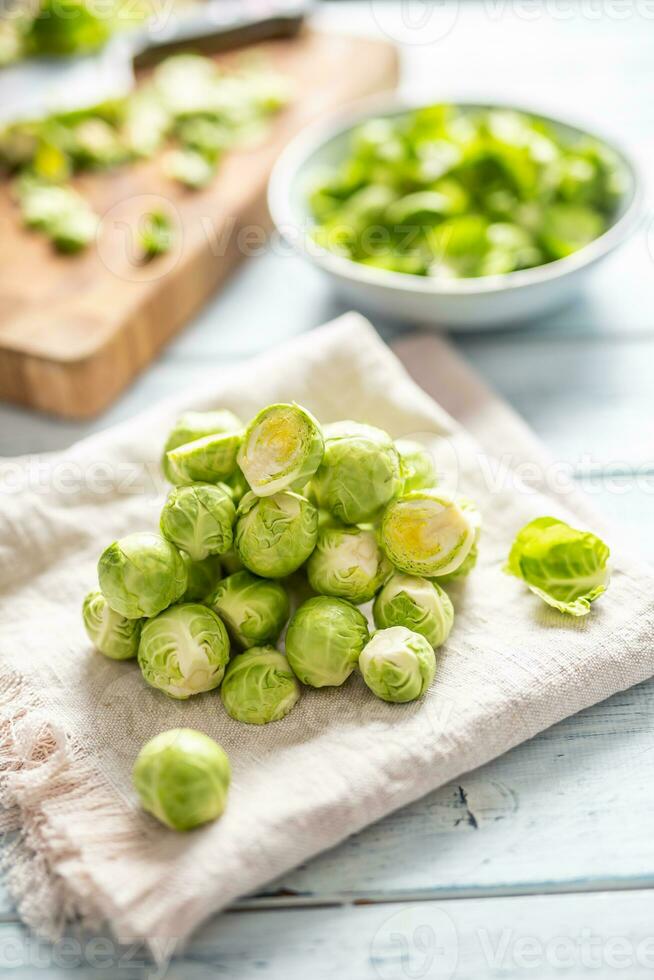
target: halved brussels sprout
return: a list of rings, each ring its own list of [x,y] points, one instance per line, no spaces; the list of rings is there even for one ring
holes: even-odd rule
[[[133,784],[144,809],[173,830],[186,831],[217,818],[224,812],[231,775],[229,760],[221,746],[205,734],[191,729],[174,729],[159,734],[145,744],[139,753],[133,769]]]
[[[376,626],[380,628],[403,626],[424,636],[434,648],[441,646],[447,640],[453,624],[454,612],[451,600],[445,591],[437,584],[426,579],[407,575],[400,573],[395,573],[376,596],[373,607],[373,615]]]
[[[432,488],[438,484],[438,475],[434,459],[428,449],[416,442],[406,439],[396,440],[395,445],[400,455],[401,469],[403,480],[402,494],[415,490]]]
[[[414,700],[423,695],[434,679],[436,667],[435,655],[431,645],[425,637],[402,626],[394,626],[376,632],[363,650],[359,659],[359,668],[364,682],[376,696],[385,701],[402,703]]]
[[[310,584],[315,592],[347,599],[356,604],[361,604],[371,599],[392,573],[392,568],[380,547],[375,532],[369,529],[331,524],[323,526],[319,532],[316,548],[307,563],[307,572]]]
[[[425,577],[432,577],[451,573],[462,564],[470,551],[475,539],[475,529],[471,519],[448,492],[435,489],[411,491],[389,505],[384,514],[381,527],[381,542],[387,556],[398,569],[407,573]]]
[[[224,625],[216,613],[206,606],[196,603],[189,603],[175,606],[146,623],[142,631],[138,654],[138,661],[144,678],[149,684],[176,699],[186,699],[193,695],[214,689],[221,683],[229,657],[229,639]]]
[[[268,497],[259,497],[251,492],[243,498],[238,508],[235,532],[235,548],[244,565],[251,571],[263,577],[277,578],[289,575],[303,564],[315,548],[318,532],[318,511],[306,498],[290,491],[283,491]]]
[[[467,498],[459,498],[458,503],[460,508],[470,519],[473,525],[475,534],[474,540],[471,548],[467,556],[461,564],[452,572],[446,575],[437,575],[439,584],[448,584],[464,578],[474,569],[477,563],[479,551],[479,540],[481,533],[481,515],[475,503]]]
[[[168,469],[172,482],[178,485],[187,485],[197,482],[216,483],[228,479],[234,474],[236,466],[236,458],[242,437],[241,430],[236,432],[214,433],[178,447],[167,453]]]
[[[234,658],[228,666],[221,689],[221,699],[228,714],[234,719],[245,723],[261,725],[282,719],[288,714],[300,697],[300,686],[285,656],[272,646],[259,646],[250,649]]]
[[[219,557],[212,555],[200,561],[194,561],[183,551],[182,555],[187,571],[187,587],[181,602],[202,602],[214,590],[221,578],[222,572],[222,565]]]
[[[362,613],[354,606],[343,599],[325,596],[316,596],[303,603],[294,614],[289,624],[285,641],[286,655],[293,671],[302,683],[318,688],[325,686],[339,686],[345,682],[357,665],[359,657],[369,638],[368,624]]]
[[[270,496],[284,489],[301,490],[316,471],[322,459],[324,448],[322,433],[318,422],[307,410],[296,404],[273,404],[261,410],[247,426],[238,455],[238,463],[252,491],[259,496]]]
[[[323,460],[312,482],[312,491],[319,506],[346,524],[355,524],[368,522],[401,491],[402,485],[399,454],[391,438],[380,429],[350,421],[344,421],[325,426],[325,450]]]
[[[224,486],[200,483],[188,486],[176,487],[169,495],[160,516],[160,527],[164,536],[189,555],[193,561],[200,561],[211,555],[220,555],[231,549],[233,538],[232,528],[237,513],[230,493]]]
[[[278,638],[288,618],[290,610],[289,597],[283,585],[276,581],[259,578],[247,571],[239,571],[221,581],[206,601],[224,622],[234,643],[243,649],[274,643]]]
[[[229,410],[217,410],[202,412],[190,411],[184,413],[180,416],[169,434],[165,444],[162,460],[162,465],[165,475],[173,483],[172,473],[167,458],[168,452],[181,446],[215,433],[240,431],[242,427],[241,420]]]
[[[100,588],[112,609],[129,619],[155,616],[179,599],[186,589],[187,583],[186,567],[178,549],[165,538],[147,531],[129,535],[113,543],[102,553],[98,565],[98,573]]]
[[[83,604],[83,621],[87,635],[98,650],[108,658],[116,660],[124,660],[133,658],[137,655],[142,624],[141,619],[128,619],[113,610],[102,593],[98,591],[92,591],[86,597]]]

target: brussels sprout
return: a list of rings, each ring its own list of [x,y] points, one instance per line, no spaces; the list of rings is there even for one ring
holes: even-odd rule
[[[173,544],[187,552],[193,561],[200,561],[209,556],[223,554],[231,548],[233,539],[232,528],[237,513],[230,493],[224,486],[200,483],[176,488],[170,494],[162,511],[160,521],[161,531]]]
[[[477,563],[479,550],[478,545],[481,532],[481,516],[477,507],[474,502],[466,498],[459,498],[458,503],[460,508],[470,519],[474,527],[475,535],[472,546],[467,556],[461,564],[452,572],[448,574],[436,576],[438,580],[439,584],[447,584],[458,581],[468,576],[475,567]]]
[[[319,596],[310,599],[300,606],[290,621],[285,640],[286,654],[292,669],[302,683],[318,688],[325,686],[338,686],[344,683],[356,666],[360,655],[369,638],[367,621],[358,609],[343,599],[324,596]]]
[[[182,555],[187,571],[187,588],[181,600],[183,602],[202,602],[214,590],[221,578],[222,572],[221,560],[216,556],[212,555],[200,561],[194,561],[183,551]]]
[[[235,531],[235,548],[242,562],[252,572],[266,578],[276,578],[289,575],[303,564],[315,548],[318,532],[318,510],[305,498],[290,491],[282,491],[272,496],[260,497],[251,492],[244,497],[239,506]]]
[[[557,610],[577,617],[587,615],[590,610],[590,604],[608,588],[610,574],[608,564],[609,548],[601,539],[589,532],[580,531],[553,517],[541,517],[527,524],[518,534],[514,542],[504,571],[524,581],[531,591]]]
[[[101,555],[98,566],[98,573],[100,588],[112,609],[130,619],[155,616],[179,599],[187,588],[187,574],[185,565],[178,549],[162,536],[147,532],[142,532],[129,535],[113,543]]]
[[[205,602],[217,613],[226,625],[231,638],[235,644],[244,649],[276,642],[289,616],[290,606],[288,594],[282,584],[275,581],[258,578],[247,571],[239,571],[222,580]]]
[[[137,654],[142,624],[140,619],[128,619],[113,610],[101,592],[92,590],[86,597],[83,604],[83,621],[88,636],[99,651],[110,659],[123,660],[134,658]]]
[[[310,586],[318,593],[345,598],[356,604],[361,604],[371,599],[392,573],[392,568],[379,546],[374,530],[349,526],[325,525],[319,532],[316,548],[306,564]]]
[[[177,485],[187,485],[197,482],[216,483],[229,478],[234,473],[237,453],[242,438],[241,431],[211,434],[178,447],[167,453],[168,469],[173,483]]]
[[[226,711],[233,719],[250,724],[265,724],[282,719],[288,714],[300,697],[300,686],[292,671],[286,658],[272,646],[258,646],[250,649],[234,658],[228,666],[220,693]]]
[[[177,699],[186,699],[193,695],[214,689],[220,684],[229,658],[229,639],[223,623],[213,610],[197,603],[188,603],[175,606],[146,623],[142,631],[138,654],[138,660],[144,679],[152,686]]]
[[[244,569],[243,563],[233,547],[232,549],[221,556],[221,561],[226,575],[231,575]]]
[[[243,423],[230,411],[224,410],[202,412],[189,411],[180,416],[169,434],[165,444],[162,462],[164,472],[169,481],[173,482],[172,471],[167,459],[168,452],[181,446],[216,433],[240,431]]]
[[[316,420],[307,410],[296,404],[275,404],[261,410],[247,426],[238,455],[238,463],[251,489],[259,496],[269,496],[285,489],[302,490],[317,469],[323,456],[324,445],[320,426]]]
[[[347,524],[365,523],[371,519],[400,492],[402,485],[399,454],[390,437],[380,429],[345,420],[325,427],[325,451],[323,460],[312,482],[312,490],[320,507],[329,511],[339,520]]]
[[[434,652],[429,642],[425,637],[402,626],[395,626],[375,632],[359,657],[359,668],[364,681],[373,693],[383,700],[391,702],[407,702],[421,697],[431,684],[435,676],[436,664]]]
[[[224,812],[231,775],[229,760],[221,746],[205,734],[191,729],[174,729],[159,734],[145,744],[139,753],[133,769],[133,784],[144,809],[173,830],[186,831],[217,818]]]
[[[418,443],[410,440],[396,440],[395,444],[400,456],[403,485],[402,493],[406,494],[410,491],[435,487],[438,482],[438,476],[434,460],[431,454],[425,447]]]
[[[376,596],[373,607],[373,615],[376,627],[381,628],[403,626],[424,636],[434,648],[439,647],[447,640],[453,624],[454,612],[451,601],[447,594],[439,585],[422,578],[395,573]]]
[[[460,566],[469,553],[475,539],[475,529],[470,517],[453,498],[444,491],[428,489],[409,492],[388,506],[383,516],[381,531],[381,542],[386,555],[400,571],[424,577],[431,577],[450,573]]]

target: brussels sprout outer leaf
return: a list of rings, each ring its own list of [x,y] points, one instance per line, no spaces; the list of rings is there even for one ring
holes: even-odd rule
[[[504,571],[523,580],[531,590],[549,605],[561,612],[577,617],[588,615],[592,602],[606,590],[609,580],[608,558],[610,553],[608,546],[594,534],[574,529],[564,522],[550,517],[543,517],[531,522],[518,533]]]

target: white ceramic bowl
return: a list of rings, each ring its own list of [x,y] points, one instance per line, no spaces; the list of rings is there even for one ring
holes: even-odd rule
[[[319,247],[310,235],[312,221],[307,202],[307,189],[316,174],[339,163],[347,153],[351,130],[367,118],[396,116],[421,106],[386,100],[380,104],[378,99],[360,104],[314,125],[293,140],[278,159],[269,182],[268,206],[278,232],[302,254],[328,274],[343,294],[355,305],[409,321],[460,330],[508,326],[551,311],[570,300],[592,268],[626,239],[636,225],[642,209],[642,183],[632,162],[610,141],[580,128],[526,109],[507,105],[543,119],[563,136],[592,135],[609,145],[622,159],[629,178],[627,188],[613,223],[600,237],[568,257],[537,267],[494,276],[449,280],[443,280],[382,270],[362,265]],[[467,102],[455,102],[471,108],[490,108]]]

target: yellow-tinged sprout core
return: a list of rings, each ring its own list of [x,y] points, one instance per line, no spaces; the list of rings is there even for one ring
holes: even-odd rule
[[[304,427],[297,415],[287,410],[281,410],[263,418],[253,431],[245,449],[246,461],[252,483],[268,477],[270,473],[287,468],[293,463],[303,445]]]
[[[384,546],[390,560],[403,571],[427,575],[442,575],[454,570],[465,558],[474,540],[474,530],[470,519],[453,500],[444,495],[434,493],[434,496],[406,497],[397,501],[389,506],[383,524],[383,536]]]

